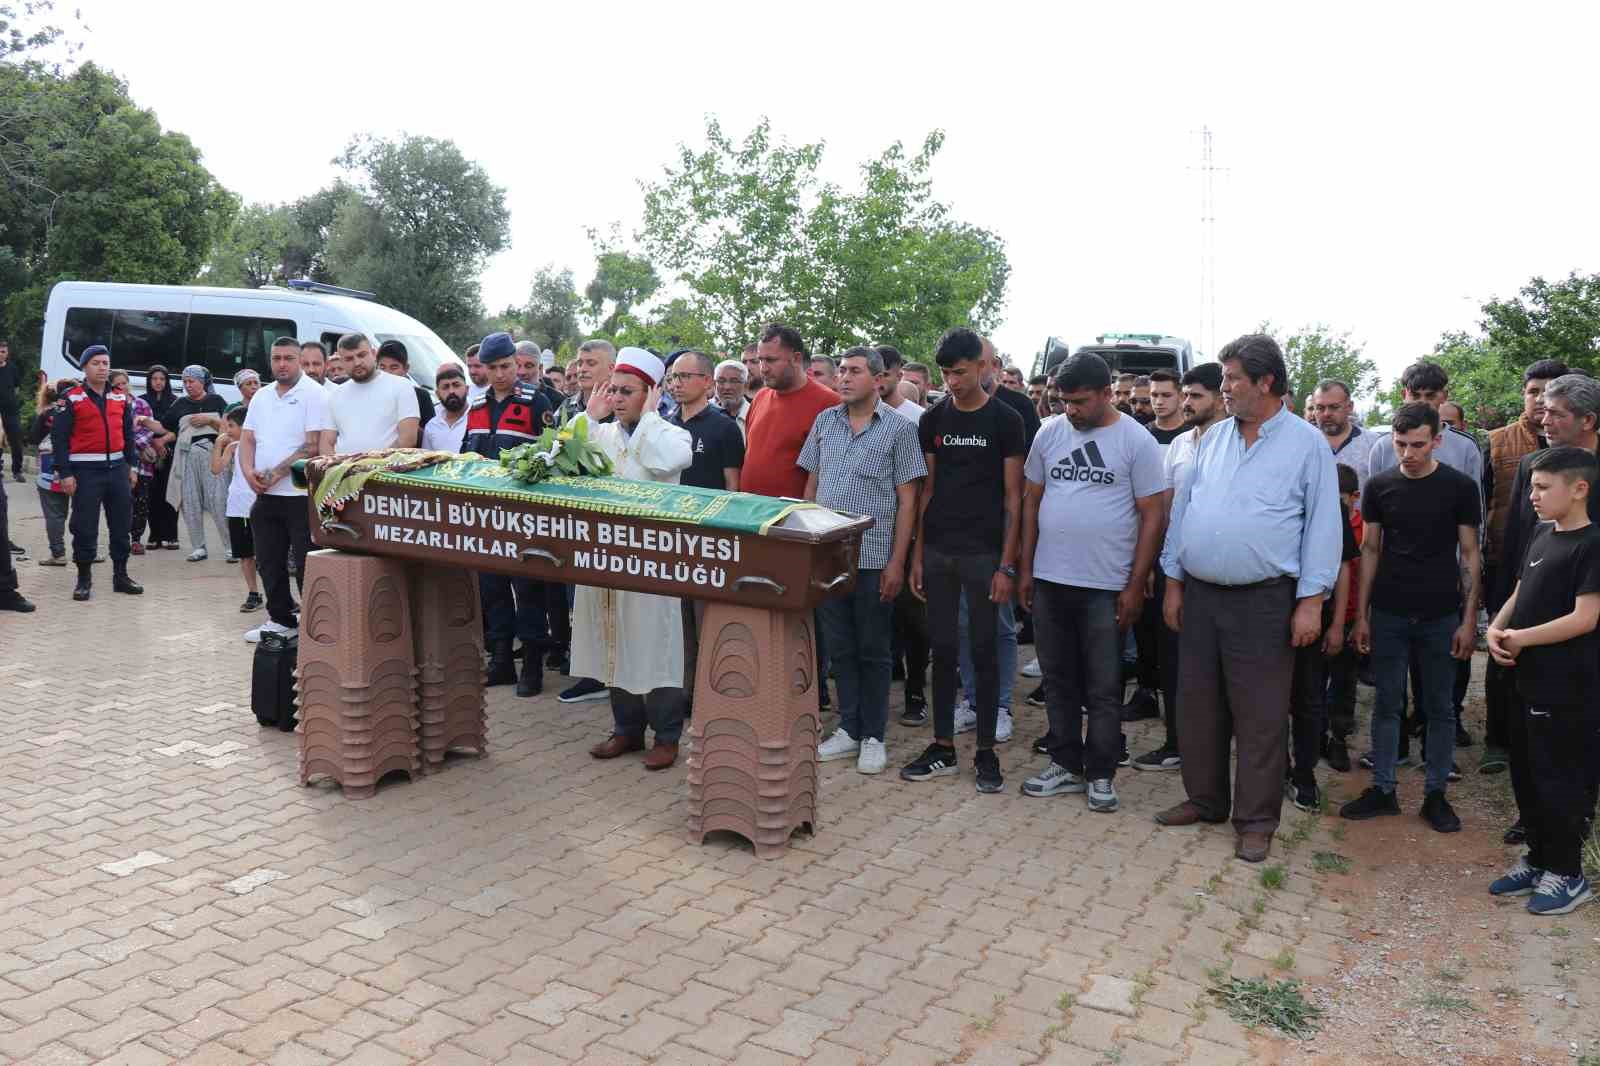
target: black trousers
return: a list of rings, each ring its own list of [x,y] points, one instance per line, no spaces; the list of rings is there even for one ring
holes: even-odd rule
[[[130,553],[130,532],[132,513],[132,488],[129,483],[128,468],[122,461],[108,466],[75,468],[76,490],[73,496],[69,523],[73,538],[73,557],[75,562],[92,562],[95,557],[99,533],[100,510],[105,510],[109,537],[109,554],[114,564],[125,565]]]
[[[251,510],[249,525],[254,547],[256,565],[264,587],[268,614],[272,622],[285,626],[294,626],[293,599],[290,589],[289,565],[292,558],[296,586],[303,588],[306,556],[311,546],[307,497],[303,495],[290,496],[258,495]]]
[[[908,697],[925,698],[926,679],[929,663],[929,645],[928,614],[926,605],[913,594],[908,580],[894,604],[894,626],[898,647],[897,656],[903,652],[905,669],[904,693]]]
[[[1590,785],[1595,733],[1600,726],[1600,714],[1592,704],[1557,707],[1529,705],[1509,718],[1511,779],[1527,836],[1528,864],[1536,868],[1571,877],[1582,872],[1583,823],[1593,812]]]
[[[19,414],[17,405],[0,406],[0,425],[3,429],[11,457],[11,468],[14,475],[20,475],[22,471],[24,443]]]
[[[923,582],[926,599],[932,659],[933,708],[935,739],[953,741],[960,638],[958,624],[962,593],[967,593],[969,632],[975,675],[978,750],[993,749],[998,715],[999,675],[997,639],[998,606],[990,601],[990,585],[999,563],[999,553],[954,555],[923,547]]]
[[[1141,619],[1152,617],[1155,621],[1156,644],[1159,663],[1158,673],[1166,735],[1165,747],[1172,751],[1179,751],[1177,718],[1180,634],[1166,625],[1163,615],[1163,606],[1167,580],[1166,576],[1158,567],[1155,574],[1154,595],[1146,601]],[[1139,641],[1141,650],[1145,641],[1141,635]]]
[[[1354,730],[1356,695],[1358,679],[1358,654],[1350,640],[1351,623],[1342,623],[1345,627],[1345,642],[1339,654],[1327,660],[1327,676],[1326,707],[1329,734],[1335,739],[1346,742]]]
[[[166,499],[171,470],[171,455],[156,465],[156,473],[149,486],[149,538],[151,544],[159,542],[178,543],[178,512]]]
[[[520,639],[527,654],[539,657],[548,639],[545,591],[541,582],[489,573],[480,573],[478,577],[486,628],[486,639],[492,643]]]
[[[544,583],[547,626],[551,644],[562,649],[569,649],[572,635],[568,585],[551,582]]]
[[[18,591],[17,575],[9,547],[8,501],[4,490],[0,487],[0,554],[5,555],[0,561],[0,597],[8,597]]]
[[[1328,718],[1327,703],[1329,660],[1323,653],[1320,640],[1310,645],[1295,649],[1295,662],[1290,694],[1291,745],[1292,749],[1291,778],[1297,786],[1315,786],[1314,770],[1318,761]],[[1323,608],[1323,625],[1325,631],[1331,621],[1332,603],[1325,600]]]

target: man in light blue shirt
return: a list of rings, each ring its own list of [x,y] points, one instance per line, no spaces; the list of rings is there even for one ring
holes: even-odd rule
[[[1343,542],[1335,463],[1322,433],[1284,407],[1287,373],[1280,348],[1269,335],[1246,335],[1221,349],[1224,400],[1230,415],[1202,439],[1190,474],[1175,495],[1161,563],[1168,580],[1164,608],[1167,625],[1180,632],[1179,741],[1187,800],[1156,817],[1167,826],[1225,821],[1232,810],[1239,859],[1264,861],[1279,820],[1287,756],[1288,706],[1296,649],[1320,641],[1325,627],[1323,606],[1337,579]],[[1239,776],[1229,789],[1230,738],[1237,738]]]

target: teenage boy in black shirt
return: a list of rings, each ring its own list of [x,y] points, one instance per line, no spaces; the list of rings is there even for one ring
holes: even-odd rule
[[[999,792],[1004,784],[993,748],[998,712],[999,674],[997,644],[998,605],[1011,601],[1020,545],[1020,500],[1026,443],[1022,420],[1009,406],[985,393],[982,380],[986,364],[983,339],[968,328],[954,328],[942,336],[935,351],[948,395],[924,413],[918,429],[928,471],[911,565],[912,592],[927,602],[933,666],[934,742],[900,773],[905,780],[923,780],[957,773],[954,720],[959,642],[957,619],[963,593],[968,601],[969,634],[976,678],[977,750],[975,765],[979,792]]]
[[[1537,915],[1565,914],[1594,897],[1582,869],[1582,849],[1589,806],[1587,788],[1589,741],[1600,724],[1593,696],[1600,683],[1600,528],[1590,522],[1586,505],[1594,490],[1597,471],[1595,455],[1579,447],[1555,447],[1535,455],[1530,465],[1531,503],[1542,523],[1528,545],[1518,583],[1487,631],[1491,655],[1501,667],[1515,667],[1515,683],[1524,703],[1509,721],[1511,779],[1526,830],[1527,856],[1489,887],[1492,895],[1531,896],[1526,909]]]
[[[1352,636],[1359,651],[1372,654],[1377,692],[1372,721],[1373,785],[1341,809],[1342,817],[1358,820],[1399,813],[1395,769],[1409,660],[1417,656],[1421,685],[1415,696],[1427,722],[1425,798],[1421,815],[1437,832],[1459,832],[1460,822],[1444,796],[1454,754],[1455,724],[1451,696],[1455,667],[1451,659],[1470,659],[1476,643],[1475,617],[1480,590],[1478,531],[1481,516],[1477,482],[1439,461],[1436,455],[1442,437],[1437,410],[1424,402],[1403,404],[1394,418],[1391,442],[1400,464],[1367,479],[1362,505],[1364,525],[1358,615]]]

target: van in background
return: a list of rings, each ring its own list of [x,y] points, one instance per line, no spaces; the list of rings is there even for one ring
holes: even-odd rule
[[[1157,334],[1106,333],[1098,337],[1095,343],[1070,349],[1062,338],[1049,337],[1044,348],[1036,359],[1033,373],[1051,375],[1069,353],[1076,354],[1091,352],[1103,358],[1114,373],[1126,372],[1144,376],[1157,368],[1171,370],[1180,377],[1193,366],[1193,349],[1186,339]]]
[[[407,348],[411,377],[431,392],[437,369],[446,362],[462,362],[432,330],[411,317],[376,302],[369,294],[298,279],[284,286],[249,289],[63,281],[51,288],[46,311],[40,369],[52,380],[80,376],[81,353],[92,344],[103,344],[110,348],[113,368],[128,371],[135,392],[144,390],[146,369],[157,363],[170,369],[174,390],[182,390],[178,379],[183,367],[197,363],[211,371],[216,391],[231,403],[240,398],[231,380],[240,369],[254,369],[269,383],[268,351],[276,337],[288,335],[301,341],[320,340],[330,352],[344,333],[363,332],[374,347],[386,340],[400,340]]]

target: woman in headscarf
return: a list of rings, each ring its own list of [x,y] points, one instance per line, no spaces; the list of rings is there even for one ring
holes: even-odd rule
[[[178,479],[178,485],[169,484],[167,498],[170,504],[177,500],[189,535],[191,550],[187,560],[197,562],[208,558],[204,517],[209,512],[224,549],[229,544],[226,523],[226,494],[221,478],[211,472],[210,454],[220,432],[226,403],[212,388],[210,373],[201,365],[184,367],[182,378],[184,392],[159,419],[169,436],[174,453],[172,477]]]
[[[107,380],[111,388],[130,397],[134,406],[134,444],[139,457],[139,478],[132,492],[131,544],[130,549],[133,555],[143,555],[146,549],[142,541],[149,516],[151,486],[154,480],[157,456],[154,441],[164,432],[160,422],[154,418],[147,401],[131,393],[129,376],[126,370],[114,369]]]
[[[158,435],[155,444],[158,458],[155,464],[155,472],[149,487],[149,548],[178,549],[178,513],[167,500],[168,485],[172,462],[172,457],[167,436]],[[163,365],[154,364],[146,372],[147,388],[141,398],[149,405],[152,417],[159,421],[178,398],[171,386],[169,372]]]
[[[234,385],[241,393],[241,403],[247,410],[252,398],[262,385],[258,372],[252,369],[246,368],[237,372],[232,380]]]

